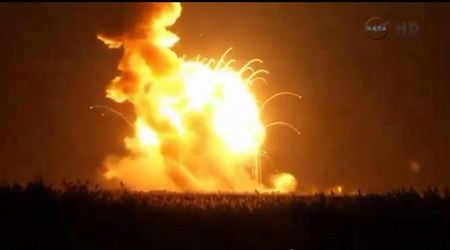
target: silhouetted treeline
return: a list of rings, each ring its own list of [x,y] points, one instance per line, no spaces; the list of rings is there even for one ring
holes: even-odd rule
[[[37,181],[24,186],[14,184],[0,186],[0,249],[103,249],[107,250],[120,249],[128,250],[135,249],[214,249],[365,249],[450,249],[450,196],[430,189],[420,193],[410,189],[394,191],[390,193],[349,196],[328,196],[321,194],[307,197],[303,196],[272,194],[207,194],[156,192],[133,192],[125,190],[109,191],[83,184],[64,183],[63,189],[56,189]]]

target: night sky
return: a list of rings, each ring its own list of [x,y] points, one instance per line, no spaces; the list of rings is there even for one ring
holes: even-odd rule
[[[269,129],[265,147],[272,161],[263,161],[266,174],[277,171],[293,172],[301,185],[319,188],[343,185],[345,191],[356,190],[383,191],[402,186],[413,186],[419,188],[430,186],[444,187],[450,185],[449,128],[450,111],[449,98],[450,72],[450,4],[259,4],[182,4],[183,11],[176,24],[171,28],[181,39],[173,49],[180,55],[193,58],[199,54],[205,57],[218,58],[229,46],[234,48],[230,55],[241,64],[256,57],[265,61],[263,67],[271,72],[266,78],[270,85],[254,86],[257,97],[262,100],[279,91],[292,91],[304,96],[301,101],[288,97],[272,102],[262,116],[265,122],[280,121],[290,122],[303,132],[300,136],[280,126]],[[124,152],[123,138],[133,132],[123,121],[110,114],[100,115],[101,111],[89,110],[90,105],[99,104],[110,105],[133,119],[132,106],[125,104],[118,105],[105,98],[105,89],[109,81],[118,74],[117,65],[121,56],[121,50],[110,50],[95,37],[116,6],[101,4],[0,4],[1,125],[2,137],[0,145],[0,182],[25,181],[37,175],[52,183],[60,183],[62,179],[73,180],[95,179],[102,171],[102,162],[107,154]],[[383,40],[373,40],[368,37],[363,28],[367,20],[375,16],[383,17],[391,27]],[[402,22],[416,22],[421,29],[417,35],[402,36],[396,32],[395,25]]]

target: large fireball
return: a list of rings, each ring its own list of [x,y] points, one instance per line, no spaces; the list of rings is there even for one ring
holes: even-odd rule
[[[129,102],[134,106],[136,117],[133,125],[135,134],[124,139],[125,146],[132,153],[126,156],[109,156],[104,163],[107,169],[105,176],[109,179],[119,179],[132,188],[142,190],[152,190],[233,191],[271,190],[262,185],[255,175],[254,168],[259,165],[258,156],[265,137],[265,127],[260,118],[260,108],[250,88],[258,73],[265,72],[254,70],[250,63],[238,69],[233,68],[234,60],[226,61],[224,56],[217,61],[196,60],[188,61],[177,56],[170,48],[180,39],[166,28],[173,25],[181,12],[181,5],[162,3],[156,4],[157,15],[143,15],[142,19],[133,27],[119,35],[100,34],[99,38],[111,48],[123,48],[124,54],[118,67],[122,75],[114,78],[107,90],[107,97],[119,103]],[[282,186],[275,184],[272,190],[291,191],[295,190],[295,178],[274,178],[286,182]]]

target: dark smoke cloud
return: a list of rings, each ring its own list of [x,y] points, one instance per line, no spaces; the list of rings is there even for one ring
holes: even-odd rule
[[[99,34],[113,40],[121,41],[123,38],[134,39],[145,38],[155,20],[161,20],[163,15],[166,13],[170,13],[177,7],[171,3],[114,3],[112,4],[97,6],[95,9],[95,13],[102,17],[97,21],[97,27]],[[165,24],[170,26],[174,22],[169,22]]]

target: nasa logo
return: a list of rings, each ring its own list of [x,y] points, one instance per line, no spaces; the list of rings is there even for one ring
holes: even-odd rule
[[[365,32],[371,39],[376,40],[382,39],[386,37],[388,30],[388,22],[386,22],[383,18],[379,17],[372,17],[365,23],[364,30]]]

